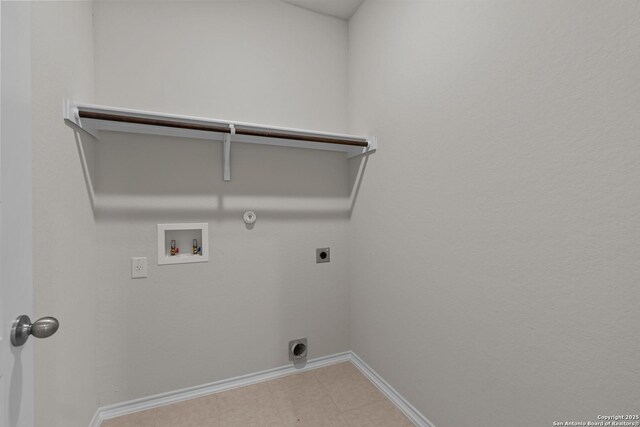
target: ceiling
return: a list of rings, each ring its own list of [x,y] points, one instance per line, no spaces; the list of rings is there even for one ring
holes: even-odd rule
[[[351,17],[356,11],[363,1],[364,0],[283,0],[287,3],[301,7],[308,10],[346,20],[350,19]]]

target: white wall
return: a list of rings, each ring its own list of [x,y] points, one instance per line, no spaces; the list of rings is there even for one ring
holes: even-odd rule
[[[44,341],[30,344],[35,346],[36,426],[59,427],[86,427],[97,408],[96,348],[99,337],[97,324],[96,247],[95,222],[86,187],[74,133],[62,120],[62,98],[66,97],[85,102],[92,102],[94,88],[92,2],[32,2],[32,44],[33,166],[33,241],[35,309],[32,318],[50,315],[58,318],[61,325],[56,335]]]
[[[96,93],[100,102],[110,106],[125,103],[128,107],[261,123],[340,131],[347,128],[346,22],[320,15],[278,1],[250,0],[246,1],[182,2],[98,2],[96,18]]]
[[[101,405],[204,383],[288,364],[287,341],[305,336],[309,339],[309,358],[349,350],[347,225],[350,188],[347,162],[341,153],[232,144],[232,182],[222,182],[222,148],[220,143],[146,136],[105,133],[97,145],[95,175],[98,240],[99,335],[98,363]],[[315,14],[280,2],[100,2],[96,4],[95,27],[96,101],[102,104],[313,129],[343,131],[347,128],[347,22]],[[155,224],[167,222],[209,222],[211,261],[201,264],[157,266]],[[148,256],[149,278],[130,280],[130,257]],[[331,246],[331,264],[315,264],[315,247]],[[241,214],[248,209],[256,210],[258,220],[253,230],[246,229]]]
[[[566,1],[472,2],[365,2],[349,25],[351,131],[378,134],[381,149],[370,158],[351,223],[351,347],[438,426],[550,426],[554,420],[594,420],[598,414],[636,414],[640,400],[637,329],[640,322],[640,287],[640,144],[640,4],[635,1],[599,2]]]

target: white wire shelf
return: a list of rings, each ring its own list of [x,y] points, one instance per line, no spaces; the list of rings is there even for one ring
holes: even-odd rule
[[[223,142],[224,180],[230,181],[230,152],[232,142],[238,142],[344,152],[348,158],[370,153],[377,149],[377,138],[273,126],[188,116],[87,104],[77,104],[65,98],[63,108],[64,121],[72,127],[84,131],[98,139],[100,130],[214,140]]]

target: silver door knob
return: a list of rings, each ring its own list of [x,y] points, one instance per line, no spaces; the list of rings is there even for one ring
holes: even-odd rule
[[[53,317],[44,317],[32,323],[28,315],[20,315],[13,323],[10,336],[12,345],[18,347],[24,345],[30,334],[37,338],[46,338],[56,333],[59,327],[59,321]]]

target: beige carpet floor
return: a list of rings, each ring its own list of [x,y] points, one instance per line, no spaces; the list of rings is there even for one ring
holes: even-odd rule
[[[105,421],[101,427],[231,427],[262,426],[276,427],[305,426],[366,427],[412,427],[412,423],[350,362],[346,362],[295,374],[269,381],[129,415]]]

